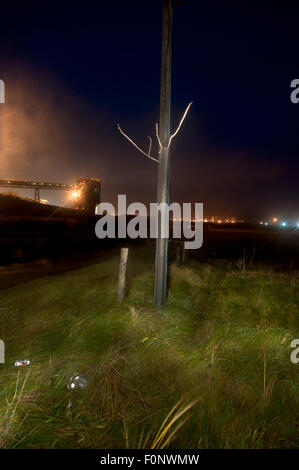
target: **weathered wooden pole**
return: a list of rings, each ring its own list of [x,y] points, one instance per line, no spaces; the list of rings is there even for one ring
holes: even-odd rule
[[[160,150],[159,159],[157,181],[157,203],[169,203],[169,156],[170,152],[168,146],[170,134],[171,85],[171,59],[172,13],[172,0],[163,0],[162,49],[161,75],[160,108],[159,133],[162,147]],[[155,280],[155,289],[154,298],[155,304],[158,309],[164,309],[166,305],[167,293],[167,276],[168,238],[162,238],[161,229],[161,217],[159,217],[158,224],[158,235],[156,243]]]
[[[183,247],[185,246],[182,246],[182,264],[184,264],[188,262],[189,260],[189,250],[187,250]]]
[[[125,294],[126,274],[127,261],[128,257],[128,248],[121,248],[121,252],[119,268],[118,285],[117,295],[117,299],[118,303],[122,303]]]
[[[182,262],[182,249],[181,245],[177,245],[176,248],[175,258],[175,262],[176,266],[180,266]]]

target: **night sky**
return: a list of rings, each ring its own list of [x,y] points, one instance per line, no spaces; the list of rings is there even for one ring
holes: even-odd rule
[[[140,155],[117,131],[117,123],[146,150],[148,144],[147,135],[154,137],[154,126],[159,117],[161,41],[161,1],[117,1],[111,2],[57,2],[23,2],[23,7],[1,5],[0,55],[0,77],[6,83],[6,103],[0,105],[0,178],[39,180],[72,183],[77,176],[102,178],[103,200],[115,202],[117,194],[127,194],[129,201],[156,202],[156,163]],[[188,102],[194,101],[180,133],[173,142],[171,158],[171,200],[204,202],[204,215],[233,216],[256,218],[299,216],[298,203],[299,106],[290,102],[290,82],[299,76],[299,5],[283,2],[276,6],[269,2],[236,2],[184,0],[175,8],[173,30],[172,124],[174,130]],[[63,203],[62,193],[45,192],[41,195],[52,203]]]

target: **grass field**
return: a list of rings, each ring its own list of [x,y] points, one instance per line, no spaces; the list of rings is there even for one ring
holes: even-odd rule
[[[242,271],[233,263],[220,261],[210,264],[191,261],[187,266],[170,268],[170,287],[167,311],[160,315],[153,306],[153,256],[141,248],[129,254],[128,296],[120,306],[116,304],[118,256],[99,264],[24,283],[0,292],[1,337],[6,343],[6,364],[0,364],[0,447],[16,448],[293,448],[299,445],[298,378],[299,365],[290,361],[290,341],[299,337],[299,315],[298,272],[280,273],[258,266]],[[89,385],[81,390],[68,390],[67,385],[75,371],[89,379]],[[25,358],[31,359],[31,366],[15,369],[13,361]]]

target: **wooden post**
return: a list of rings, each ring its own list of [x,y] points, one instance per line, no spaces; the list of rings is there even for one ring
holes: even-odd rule
[[[171,97],[171,47],[172,25],[172,0],[163,0],[162,48],[161,76],[159,133],[162,147],[160,150],[159,159],[157,181],[157,203],[159,204],[164,202],[169,204],[169,156],[170,152],[168,146],[170,135],[170,119]],[[164,309],[166,306],[167,290],[167,266],[168,244],[168,239],[161,237],[161,217],[159,217],[158,224],[158,235],[156,243],[155,280],[155,291],[154,298],[155,304],[158,309]]]
[[[184,264],[189,262],[190,256],[190,250],[188,250],[183,247],[183,262]]]
[[[182,264],[184,264],[188,261],[188,257],[189,253],[184,247],[184,243],[183,242],[182,249]]]
[[[246,264],[246,250],[244,247],[243,256],[242,265],[242,269],[243,273],[245,272]]]
[[[121,303],[123,300],[125,292],[126,271],[128,255],[128,248],[121,248],[121,252],[119,268],[118,284],[117,299],[118,303]]]
[[[256,253],[256,246],[253,247],[252,255],[250,260],[249,265],[252,266],[254,262]]]
[[[178,246],[177,244],[176,251],[176,257],[175,255],[176,263],[175,261],[176,266],[179,266],[181,264],[182,258],[182,248],[180,244]]]

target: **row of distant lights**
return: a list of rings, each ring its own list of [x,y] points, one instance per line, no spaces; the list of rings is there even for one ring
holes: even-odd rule
[[[268,222],[270,221],[263,222],[262,220],[260,223],[260,225],[263,225],[268,226],[274,223],[274,224],[278,224],[282,227],[287,227],[288,225],[289,224],[285,221],[283,221],[279,222],[277,218],[273,218],[272,221]],[[298,222],[295,224],[298,229],[299,227],[299,222]],[[291,223],[290,225],[292,225]]]
[[[221,224],[222,223],[230,223],[243,222],[243,220],[239,221],[232,219],[218,220],[212,219],[208,220],[210,219],[204,219],[204,222],[207,223],[209,222]]]

